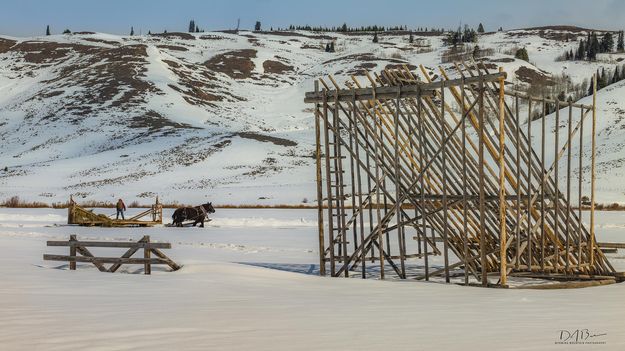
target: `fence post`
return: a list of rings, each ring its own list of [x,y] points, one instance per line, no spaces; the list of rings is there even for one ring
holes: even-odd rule
[[[77,241],[77,239],[76,235],[70,235],[70,240],[69,238],[70,244],[70,256],[72,257],[76,257],[76,246],[71,244],[73,242]],[[70,261],[69,266],[71,271],[72,270],[76,270],[76,262],[74,261]]]
[[[144,248],[144,258],[146,259],[150,259],[150,253],[151,251],[149,247],[150,237],[147,235],[143,237],[143,238],[146,244],[147,244]],[[151,267],[150,262],[145,262],[144,265],[144,274],[149,275],[151,274]]]

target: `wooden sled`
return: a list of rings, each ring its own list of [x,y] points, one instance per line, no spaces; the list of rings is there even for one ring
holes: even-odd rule
[[[157,196],[155,204],[148,209],[134,216],[127,219],[113,219],[103,214],[97,214],[92,211],[94,210],[88,210],[77,205],[70,196],[70,204],[68,208],[68,224],[72,225],[91,226],[114,227],[149,227],[162,224],[162,207]]]

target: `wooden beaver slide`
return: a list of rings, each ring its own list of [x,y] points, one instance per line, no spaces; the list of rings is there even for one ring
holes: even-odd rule
[[[106,215],[94,213],[93,210],[86,209],[80,206],[71,198],[68,207],[68,224],[87,226],[118,227],[147,227],[162,224],[162,204],[159,203],[158,196],[154,204],[148,209],[134,216],[127,219],[113,219]]]

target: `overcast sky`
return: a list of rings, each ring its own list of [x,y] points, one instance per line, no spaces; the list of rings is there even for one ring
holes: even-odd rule
[[[625,0],[430,0],[426,1],[408,0],[321,0],[311,1],[289,0],[239,0],[217,1],[182,0],[0,0],[0,34],[14,36],[30,36],[44,34],[46,25],[51,25],[53,33],[60,33],[66,28],[75,31],[93,31],[127,35],[132,25],[137,33],[187,30],[189,19],[194,19],[201,29],[210,30],[235,28],[238,17],[241,21],[241,28],[250,30],[258,19],[264,27],[285,27],[290,24],[336,26],[346,22],[349,26],[373,25],[406,25],[410,28],[423,27],[457,27],[460,23],[475,26],[482,21],[487,30],[495,30],[500,26],[507,29],[546,25],[564,24],[601,29],[625,29]]]

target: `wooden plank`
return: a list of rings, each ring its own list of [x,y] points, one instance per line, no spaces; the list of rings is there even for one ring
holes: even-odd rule
[[[83,247],[76,247],[76,250],[82,255],[86,257],[94,257],[94,256],[87,248]],[[98,261],[93,261],[92,263],[102,272],[106,272],[107,268]],[[75,262],[70,262],[73,263],[75,266]]]
[[[608,248],[625,249],[625,243],[619,243],[601,242],[597,242],[596,245],[597,246],[601,248]]]
[[[156,249],[152,249],[151,251],[158,257],[166,261],[169,266],[175,271],[180,269],[182,267],[181,266],[177,264],[162,252],[160,250]]]
[[[159,258],[129,258],[107,257],[94,257],[76,256],[62,255],[44,254],[43,257],[44,260],[57,261],[80,262],[94,263],[95,262],[103,263],[126,264],[143,264],[147,263],[154,264],[169,264],[166,260]]]
[[[616,283],[616,279],[606,279],[604,280],[598,280],[576,281],[544,284],[528,285],[513,287],[516,289],[563,289],[582,288],[596,286],[607,285]]]
[[[161,249],[171,249],[171,243],[158,243],[150,242],[152,243],[136,242],[120,242],[98,241],[47,241],[47,246],[59,247],[72,246],[90,247],[117,248],[141,248],[154,249],[152,248]]]

